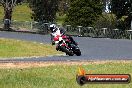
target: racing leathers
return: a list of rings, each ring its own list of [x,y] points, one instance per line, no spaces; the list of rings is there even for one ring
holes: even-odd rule
[[[55,44],[55,40],[54,42],[53,38],[59,35],[60,36],[64,34],[65,34],[65,30],[62,28],[56,28],[54,32],[51,33],[51,41],[53,46]],[[78,45],[74,40],[72,37],[67,35],[67,37],[71,42],[73,44]]]

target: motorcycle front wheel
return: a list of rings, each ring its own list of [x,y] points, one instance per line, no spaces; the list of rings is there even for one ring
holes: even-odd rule
[[[80,49],[77,49],[75,53],[77,56],[81,56],[81,53]]]
[[[61,51],[66,53],[67,55],[72,56],[75,54],[71,51],[67,49],[63,46],[59,47],[61,48]]]

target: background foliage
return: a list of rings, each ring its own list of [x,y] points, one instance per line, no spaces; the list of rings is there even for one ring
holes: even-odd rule
[[[70,8],[68,9],[67,16],[65,22],[68,24],[70,24],[74,26],[78,25],[85,26],[93,25],[96,20],[98,19],[99,15],[103,14],[102,13],[102,2],[99,0],[73,0],[75,1],[71,1]]]
[[[31,8],[33,12],[32,15],[32,19],[36,20],[34,21],[43,22],[53,22],[56,18],[56,12],[58,9],[58,0],[28,0],[30,8]]]
[[[131,15],[132,9],[132,0],[111,0],[111,3],[110,8],[111,12],[115,14],[117,18],[118,22],[116,23],[118,23],[117,27],[120,29],[125,30],[126,29],[130,29],[130,26],[132,18],[132,13]]]

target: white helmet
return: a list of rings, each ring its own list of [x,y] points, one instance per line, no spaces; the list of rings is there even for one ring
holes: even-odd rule
[[[55,24],[51,24],[50,27],[51,32],[54,32],[56,30],[57,26]]]

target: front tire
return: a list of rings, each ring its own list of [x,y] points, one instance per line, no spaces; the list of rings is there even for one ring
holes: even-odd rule
[[[75,54],[73,52],[68,50],[63,46],[59,47],[61,48],[61,51],[66,53],[66,55],[73,56]]]
[[[75,53],[77,56],[81,56],[81,52],[79,48]]]

